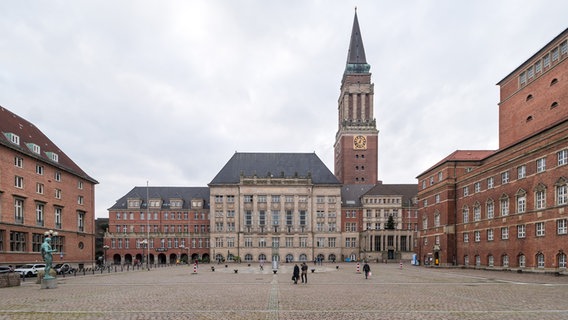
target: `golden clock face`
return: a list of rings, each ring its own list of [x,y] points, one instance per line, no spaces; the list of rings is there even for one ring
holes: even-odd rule
[[[365,136],[361,135],[356,135],[358,136],[355,136],[353,141],[354,149],[361,150],[365,150],[367,147],[367,140]]]

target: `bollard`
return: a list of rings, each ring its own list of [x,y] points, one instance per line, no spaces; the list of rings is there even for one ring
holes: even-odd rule
[[[403,264],[401,260],[400,262],[400,267],[401,271],[403,267]]]
[[[193,274],[197,274],[197,264],[195,263],[193,267]]]
[[[357,262],[356,267],[356,273],[361,273],[360,270],[360,264],[361,263]]]

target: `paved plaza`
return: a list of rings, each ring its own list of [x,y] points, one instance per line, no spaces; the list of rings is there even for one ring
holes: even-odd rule
[[[356,272],[356,264],[324,264],[308,275],[308,283],[294,285],[291,280],[292,264],[282,265],[275,276],[267,265],[262,272],[257,264],[249,265],[243,264],[216,265],[214,273],[208,264],[200,265],[198,274],[193,274],[193,267],[177,266],[154,269],[58,278],[58,287],[54,289],[41,289],[34,279],[29,279],[20,286],[0,289],[0,319],[254,319],[532,319],[568,319],[568,277],[552,275],[456,269],[440,269],[406,266],[401,269],[398,264],[371,264],[372,277],[368,280]]]

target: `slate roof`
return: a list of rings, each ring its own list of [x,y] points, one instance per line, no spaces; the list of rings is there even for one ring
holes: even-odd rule
[[[362,196],[375,186],[371,184],[370,185],[364,184],[351,184],[347,185],[343,185],[341,192],[342,207],[361,207],[361,202],[360,200]]]
[[[274,177],[292,177],[296,176],[304,178],[311,174],[313,184],[341,184],[330,170],[325,165],[315,153],[242,153],[236,152],[209,184],[210,185],[235,184],[239,184],[241,174],[249,177],[256,174],[259,177],[267,177],[271,175]]]
[[[127,199],[141,199],[143,203],[141,207],[146,209],[146,199],[148,194],[149,199],[155,199],[159,198],[163,201],[162,208],[166,210],[170,209],[169,200],[172,199],[183,199],[182,209],[190,209],[191,199],[204,199],[203,208],[208,210],[209,206],[209,197],[210,193],[208,187],[182,187],[160,186],[152,186],[150,187],[142,186],[135,187],[129,192],[118,200],[116,202],[109,210],[123,210],[127,209]]]
[[[98,185],[98,182],[87,174],[44,134],[41,131],[41,130],[28,121],[15,114],[1,106],[0,107],[0,145],[10,148],[54,166]],[[19,144],[15,144],[10,141],[7,135],[11,133],[18,136],[20,140]],[[27,143],[32,143],[40,147],[40,154],[32,152],[28,146]],[[57,162],[50,159],[46,152],[51,152],[57,154],[58,158]]]
[[[364,195],[386,196],[390,195],[397,196],[402,196],[402,202],[403,206],[407,206],[412,200],[412,198],[416,197],[418,192],[418,184],[377,184]]]

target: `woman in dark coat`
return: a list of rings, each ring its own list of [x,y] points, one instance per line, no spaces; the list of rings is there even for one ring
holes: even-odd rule
[[[294,282],[294,284],[297,284],[297,282],[300,276],[300,269],[298,265],[296,263],[293,270],[293,276],[292,278]]]

